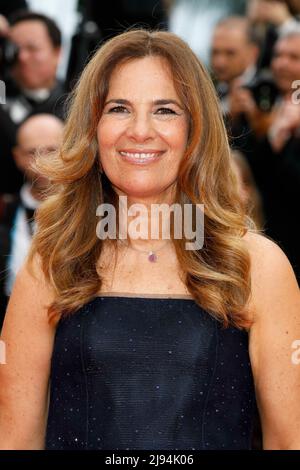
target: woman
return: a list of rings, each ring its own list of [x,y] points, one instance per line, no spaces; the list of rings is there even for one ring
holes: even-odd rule
[[[37,215],[38,228],[28,262],[18,274],[5,319],[2,338],[7,348],[7,364],[1,367],[0,405],[1,409],[0,440],[3,449],[232,449],[250,447],[255,388],[262,421],[265,449],[300,448],[298,424],[300,416],[298,395],[300,371],[292,361],[292,342],[299,337],[299,293],[293,272],[283,252],[271,241],[249,229],[250,222],[242,211],[230,163],[230,152],[217,101],[209,77],[189,47],[172,33],[132,30],[110,40],[97,52],[83,73],[75,92],[60,153],[55,158],[44,160],[40,168],[53,181],[53,193],[43,204]],[[155,204],[173,205],[204,205],[204,244],[191,250],[185,230],[181,238],[173,235],[183,221],[169,213],[171,237],[155,215],[153,220],[158,236],[139,234],[135,221],[152,223],[152,209]],[[117,238],[106,239],[98,223],[104,220],[103,203],[112,205],[116,210]],[[138,215],[131,210],[138,202],[142,208]],[[126,198],[127,210],[118,202]],[[197,222],[195,210],[191,222]],[[199,224],[194,232],[202,232]]]

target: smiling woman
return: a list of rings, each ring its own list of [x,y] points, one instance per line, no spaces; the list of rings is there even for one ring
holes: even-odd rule
[[[291,346],[300,335],[299,314],[299,293],[294,274],[284,254],[273,242],[255,233],[254,224],[244,211],[238,193],[225,129],[212,83],[206,71],[190,48],[176,35],[166,32],[132,30],[110,40],[100,48],[85,69],[74,93],[62,146],[54,159],[38,158],[38,169],[53,182],[51,193],[38,210],[37,227],[29,259],[18,275],[5,319],[2,340],[7,344],[7,364],[0,368],[0,444],[2,448],[91,449],[251,449],[252,425],[256,398],[261,416],[265,448],[300,448],[298,425],[300,418],[299,398],[300,375],[291,359]],[[156,237],[134,239],[128,229],[123,236],[112,240],[97,238],[98,208],[103,204],[113,205],[124,229],[138,218],[131,210],[137,203],[144,208],[143,217],[151,219],[153,204],[194,208],[204,204],[204,243],[200,248],[186,249],[186,232],[181,230],[182,237],[163,240],[164,230],[160,229]],[[122,197],[128,201],[129,215],[117,211]],[[167,222],[174,225],[171,211],[165,211]],[[184,221],[178,217],[177,222],[182,230]]]

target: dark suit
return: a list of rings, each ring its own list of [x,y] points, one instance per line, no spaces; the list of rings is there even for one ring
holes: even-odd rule
[[[0,209],[0,330],[8,301],[7,292],[7,286],[10,290],[11,286],[10,283],[13,278],[11,278],[11,275],[14,271],[10,265],[10,256],[17,252],[23,257],[27,256],[27,252],[19,251],[19,246],[16,240],[16,232],[23,234],[17,230],[19,230],[17,220],[19,220],[20,216],[25,215],[26,238],[28,237],[28,243],[30,244],[31,238],[34,228],[33,224],[34,216],[34,209],[28,208],[26,202],[22,196],[6,196],[1,198]],[[8,279],[8,285],[6,286],[6,282]]]
[[[0,140],[1,144],[0,157],[0,194],[7,193],[13,194],[18,192],[23,182],[23,177],[16,166],[12,154],[12,149],[15,144],[17,128],[23,121],[18,124],[13,121],[9,113],[9,111],[13,103],[21,103],[26,113],[26,119],[33,115],[43,113],[52,114],[62,119],[65,117],[64,106],[67,95],[61,83],[57,83],[55,87],[51,90],[49,97],[43,101],[35,101],[28,98],[19,91],[16,90],[10,95],[8,91],[7,102],[10,105],[0,105]]]
[[[2,325],[8,300],[8,298],[5,292],[5,282],[7,270],[7,263],[8,257],[11,251],[11,231],[14,223],[16,212],[20,203],[20,200],[18,196],[10,196],[9,199],[2,197],[0,201],[0,330]]]

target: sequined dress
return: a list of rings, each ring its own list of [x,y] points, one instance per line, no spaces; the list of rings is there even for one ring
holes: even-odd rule
[[[70,317],[60,320],[56,330],[51,367],[50,401],[46,435],[46,449],[163,450],[250,449],[255,401],[253,380],[248,351],[248,333],[234,328],[223,329],[221,324],[197,305],[192,299],[116,296],[97,297],[85,305]]]

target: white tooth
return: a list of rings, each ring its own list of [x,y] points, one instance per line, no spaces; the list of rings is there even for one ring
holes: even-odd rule
[[[153,153],[133,153],[121,151],[120,154],[124,156],[130,157],[131,158],[144,159],[156,157],[154,156],[157,154]]]

